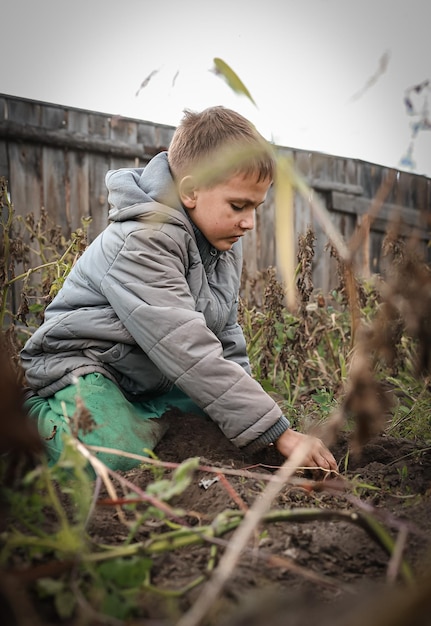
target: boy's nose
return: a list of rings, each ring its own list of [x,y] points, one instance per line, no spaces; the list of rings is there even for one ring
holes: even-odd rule
[[[243,215],[240,222],[240,227],[245,230],[251,230],[254,228],[255,224],[255,214],[254,209],[253,211],[247,214],[248,215]]]

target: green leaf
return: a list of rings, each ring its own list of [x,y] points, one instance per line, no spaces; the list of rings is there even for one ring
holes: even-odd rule
[[[199,466],[199,457],[192,457],[182,462],[175,470],[173,474],[173,479],[177,482],[187,482],[187,486],[189,484],[191,479],[194,472]]]
[[[36,582],[36,587],[39,597],[43,599],[54,596],[54,603],[57,613],[61,619],[65,619],[70,618],[75,607],[76,601],[75,596],[70,589],[65,588],[65,583],[60,580],[55,580],[51,578],[41,578]]]
[[[238,76],[234,71],[226,62],[219,58],[213,58],[214,66],[213,70],[216,75],[220,76],[225,80],[228,85],[234,92],[244,95],[256,106],[257,106],[249,91],[241,80]]]
[[[277,393],[277,389],[274,386],[272,382],[268,379],[262,379],[261,384],[262,388],[268,393],[273,392],[273,393]]]
[[[134,598],[125,597],[121,594],[112,591],[105,594],[101,607],[104,614],[105,614],[120,620],[124,620],[131,616],[136,610],[136,604]]]
[[[74,610],[76,603],[76,598],[71,590],[63,590],[56,594],[54,602],[56,610],[60,618],[64,620],[70,618]]]
[[[275,191],[276,248],[278,261],[285,288],[286,303],[289,310],[294,312],[296,301],[295,272],[296,271],[295,250],[294,203],[293,178],[291,170],[290,158],[284,157],[279,157],[277,161],[277,167]]]
[[[35,314],[41,313],[45,308],[45,305],[40,303],[34,303],[29,305],[29,309],[30,313]]]
[[[53,596],[59,593],[64,590],[64,583],[60,580],[55,580],[51,578],[41,578],[37,580],[36,587],[40,598],[45,598],[49,596]]]
[[[166,479],[155,482],[151,484],[147,487],[147,493],[157,496],[161,500],[166,501],[170,500],[174,496],[182,494],[190,484],[192,479],[193,473],[199,466],[199,457],[191,457],[180,464],[173,473],[171,480]]]
[[[99,574],[104,581],[114,583],[118,588],[129,589],[142,585],[147,579],[153,563],[151,559],[137,556],[128,559],[124,558],[119,558],[103,562],[99,565],[98,570]]]

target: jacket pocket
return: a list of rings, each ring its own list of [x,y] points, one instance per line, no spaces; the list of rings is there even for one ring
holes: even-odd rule
[[[133,350],[134,346],[121,343],[117,343],[110,347],[109,349],[103,350],[99,348],[89,348],[84,350],[84,354],[90,358],[99,362],[107,364],[114,364],[122,360]]]

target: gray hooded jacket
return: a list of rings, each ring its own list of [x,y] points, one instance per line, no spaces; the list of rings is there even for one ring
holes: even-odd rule
[[[75,265],[58,294],[46,310],[44,322],[27,342],[21,354],[29,386],[41,396],[48,397],[73,382],[76,377],[92,372],[100,372],[118,384],[128,399],[135,402],[166,393],[175,385],[183,391],[215,421],[227,437],[240,447],[259,447],[276,440],[289,426],[279,407],[251,376],[243,333],[237,322],[238,295],[242,263],[241,241],[235,243],[231,250],[221,253],[214,249],[189,219],[176,193],[165,153],[160,153],[144,168],[109,171],[106,177],[111,223],[90,245]]]

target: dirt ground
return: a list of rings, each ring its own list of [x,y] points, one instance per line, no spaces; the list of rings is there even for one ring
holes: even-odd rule
[[[296,481],[285,485],[270,507],[275,512],[309,511],[316,508],[323,517],[300,518],[262,523],[200,626],[405,626],[431,626],[431,447],[385,436],[376,437],[364,447],[359,457],[348,453],[350,439],[343,433],[332,449],[340,468],[340,477],[318,483],[310,490],[310,476],[295,476]],[[196,416],[172,414],[170,428],[154,452],[161,461],[179,463],[192,457],[199,457],[200,466],[220,467],[224,470],[241,470],[237,475],[226,473],[206,489],[200,482],[215,476],[199,468],[193,475],[192,483],[169,504],[187,512],[182,522],[196,528],[209,524],[222,512],[249,508],[267,486],[269,478],[284,461],[273,447],[253,456],[247,456],[228,442],[211,420]],[[5,577],[0,577],[0,622],[6,626],[36,626],[30,615],[37,615],[37,626],[127,626],[176,626],[206,591],[211,575],[232,536],[232,531],[218,540],[215,556],[209,543],[152,554],[151,583],[159,592],[146,590],[139,599],[139,610],[134,618],[124,621],[94,615],[87,619],[58,620],[51,604],[31,596],[34,606],[23,621],[8,621],[9,608],[2,599]],[[102,489],[88,528],[92,540],[111,547],[124,546],[130,531],[112,506],[102,506],[101,501],[109,495]],[[140,526],[132,541],[143,542],[169,529],[165,522],[151,519]],[[143,489],[155,480],[154,470],[140,467],[125,473],[124,477]],[[369,514],[388,531],[396,546],[391,548],[370,521]],[[20,603],[21,591],[15,589],[12,593]],[[169,477],[171,470],[165,470],[164,477]],[[244,469],[253,474],[246,477]]]
[[[406,626],[431,624],[431,561],[430,557],[431,517],[431,449],[409,441],[380,436],[368,443],[357,458],[349,454],[346,472],[347,435],[342,435],[333,449],[343,478],[335,483],[327,482],[323,488],[311,491],[299,485],[287,485],[273,503],[272,509],[318,508],[330,511],[350,511],[365,515],[369,512],[389,530],[397,545],[393,558],[368,529],[349,520],[333,518],[304,521],[279,521],[261,526],[259,536],[244,554],[204,623],[213,626],[307,626],[317,621],[320,626],[356,624],[371,626]],[[284,459],[272,448],[248,458],[227,441],[212,422],[191,415],[173,417],[174,422],[155,451],[160,460],[176,462],[195,456],[200,457],[200,464],[265,473],[274,472]],[[190,525],[206,524],[222,511],[251,505],[265,486],[264,481],[229,475],[227,481],[219,480],[206,489],[198,483],[214,475],[197,471],[191,485],[172,504],[189,512],[187,519]],[[152,584],[167,590],[180,590],[206,572],[210,561],[210,546],[205,545],[164,553],[155,557],[152,572]],[[142,615],[132,624],[173,625],[193,604],[205,588],[205,582],[173,601],[147,593],[142,599]],[[96,509],[89,533],[106,544],[124,541],[127,531],[113,510],[101,507]],[[144,487],[153,476],[148,470],[135,469],[125,475],[136,484]],[[400,556],[405,558],[417,583],[410,588],[402,571]],[[135,540],[143,540],[156,530],[143,528]],[[228,542],[230,535],[225,535],[222,540]],[[220,546],[218,556],[224,552]]]

